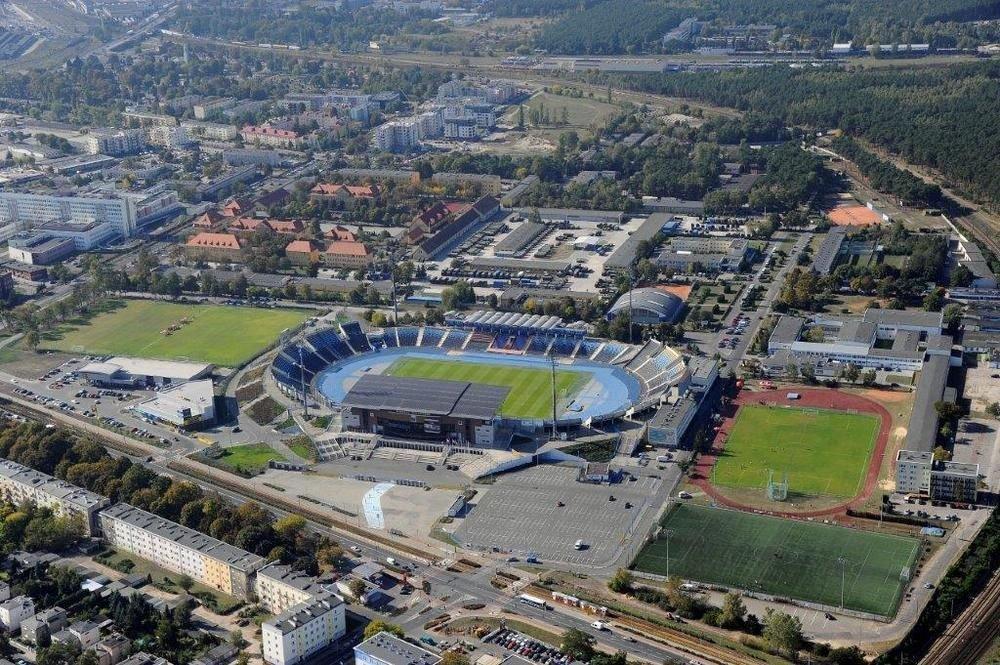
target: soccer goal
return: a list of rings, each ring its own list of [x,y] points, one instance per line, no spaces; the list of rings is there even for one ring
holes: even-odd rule
[[[788,478],[786,473],[782,481],[776,481],[774,478],[774,472],[770,471],[766,490],[768,499],[772,501],[783,501],[787,500],[788,494]]]

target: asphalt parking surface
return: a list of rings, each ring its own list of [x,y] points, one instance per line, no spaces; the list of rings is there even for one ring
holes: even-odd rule
[[[532,553],[540,562],[555,561],[588,566],[605,565],[617,555],[623,542],[648,506],[649,497],[655,496],[662,480],[643,476],[611,485],[596,485],[577,481],[578,468],[543,465],[502,477],[474,506],[455,533],[456,540],[471,549],[498,550],[523,559]],[[577,539],[587,544],[585,549],[575,550]]]

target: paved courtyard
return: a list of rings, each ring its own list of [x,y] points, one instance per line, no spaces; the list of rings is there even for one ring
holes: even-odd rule
[[[543,465],[504,476],[477,501],[455,532],[455,540],[468,548],[488,550],[494,548],[521,558],[533,553],[541,562],[556,561],[587,566],[607,565],[619,550],[624,540],[648,506],[649,498],[656,494],[662,481],[648,476],[611,485],[599,485],[577,482],[578,468]],[[574,543],[580,539],[588,546],[576,551]]]

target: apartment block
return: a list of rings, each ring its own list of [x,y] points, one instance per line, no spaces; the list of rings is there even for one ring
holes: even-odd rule
[[[381,632],[362,643],[354,647],[356,665],[437,665],[442,659],[432,652],[385,632]]]
[[[265,663],[273,665],[295,665],[327,647],[346,633],[345,603],[337,596],[331,593],[324,593],[307,602],[295,605],[284,612],[262,624],[262,650]]]
[[[113,546],[141,557],[171,571],[187,575],[201,583],[241,599],[246,599],[251,595],[253,575],[264,563],[264,558],[127,504],[117,504],[100,512],[100,524],[106,540]]]
[[[308,602],[324,592],[322,588],[317,582],[316,578],[299,571],[295,571],[288,565],[273,563],[260,569],[257,573],[255,583],[255,591],[260,604],[269,612],[277,615],[287,611],[296,605]]]
[[[0,606],[0,625],[9,633],[17,633],[20,629],[22,621],[34,615],[35,611],[34,601],[28,596],[22,595],[3,602]]]
[[[99,531],[97,513],[111,502],[107,498],[12,461],[0,458],[0,496],[14,504],[30,502],[39,507],[47,507],[57,514],[65,516],[80,516],[86,533],[92,535]]]

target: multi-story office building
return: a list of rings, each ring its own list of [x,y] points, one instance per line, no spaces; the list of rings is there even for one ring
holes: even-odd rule
[[[293,665],[300,662],[327,647],[346,633],[345,603],[337,596],[331,593],[323,593],[303,603],[296,604],[284,612],[262,624],[262,649],[264,661],[272,665]]]
[[[0,495],[12,503],[17,504],[27,501],[39,507],[47,507],[57,514],[67,516],[80,516],[86,533],[91,534],[98,533],[97,513],[111,502],[107,498],[12,461],[0,458]]]
[[[923,495],[935,500],[968,503],[975,503],[977,499],[979,476],[979,466],[975,464],[962,463],[947,461],[934,461],[933,452],[904,450],[897,452],[896,487],[897,492]]]
[[[287,611],[295,605],[308,602],[324,592],[316,578],[299,571],[292,570],[290,566],[273,563],[260,569],[257,573],[255,583],[255,591],[260,604],[269,612],[276,615]]]
[[[24,229],[46,223],[75,224],[108,223],[121,237],[131,237],[136,229],[163,219],[182,210],[177,193],[171,190],[155,188],[143,192],[110,195],[64,196],[9,192],[0,192],[0,225],[11,225],[16,229]]]
[[[201,583],[241,599],[246,599],[251,595],[253,574],[264,564],[264,558],[127,504],[120,503],[101,511],[99,517],[104,537],[111,545],[146,559],[168,570],[187,575]]]
[[[362,643],[354,647],[356,665],[436,665],[442,661],[440,657],[425,649],[385,632],[381,632]]]

